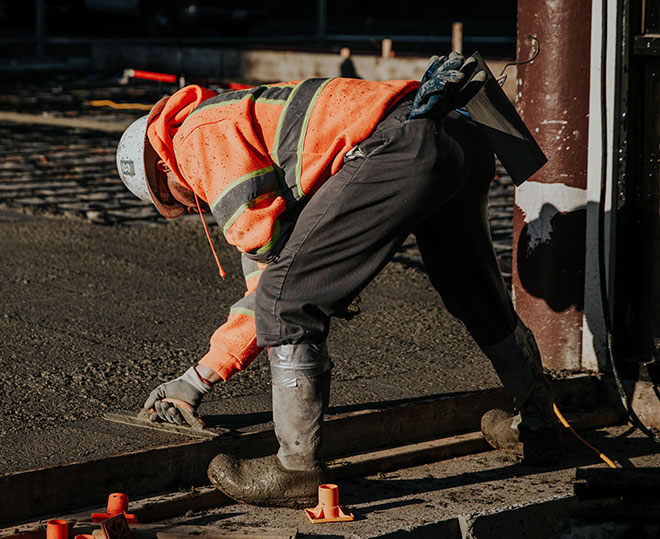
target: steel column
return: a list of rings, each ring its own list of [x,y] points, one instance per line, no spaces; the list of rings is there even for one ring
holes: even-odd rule
[[[581,365],[583,313],[584,309],[586,211],[587,199],[587,164],[590,54],[591,2],[518,0],[518,60],[523,61],[532,57],[540,46],[539,54],[532,62],[518,66],[517,108],[549,160],[540,171],[517,190],[514,211],[513,268],[513,295],[516,308],[524,322],[535,331],[545,366],[557,369],[579,369]]]

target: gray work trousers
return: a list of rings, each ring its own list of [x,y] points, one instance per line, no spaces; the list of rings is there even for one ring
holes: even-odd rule
[[[490,236],[487,213],[488,187],[494,175],[494,157],[473,123],[456,113],[440,120],[422,119],[408,120],[410,104],[401,104],[381,121],[372,134],[352,151],[339,172],[327,180],[307,203],[297,219],[291,236],[279,255],[263,271],[256,294],[256,324],[258,346],[323,342],[327,336],[331,316],[343,313],[353,300],[384,267],[411,233],[415,234],[422,257],[432,283],[450,312],[462,321],[480,347],[495,344],[510,336],[516,326],[517,319],[501,274]]]

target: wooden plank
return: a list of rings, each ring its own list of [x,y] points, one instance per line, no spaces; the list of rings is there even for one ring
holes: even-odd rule
[[[72,118],[45,116],[40,114],[0,111],[0,121],[4,121],[40,125],[45,125],[66,127],[88,129],[119,133],[123,133],[130,123],[127,121],[105,121],[82,118]]]
[[[226,435],[207,440],[195,440],[79,463],[0,475],[0,492],[13,492],[0,506],[0,525],[23,522],[38,516],[54,516],[88,506],[104,506],[110,492],[125,492],[131,499],[208,484],[207,465],[218,452],[238,452],[248,458],[276,453],[277,442],[272,429],[263,429],[255,432]],[[447,436],[478,430],[481,414],[493,407],[511,408],[511,398],[501,388],[484,391],[397,402],[374,409],[359,410],[329,416],[326,420],[326,457],[330,459]],[[557,403],[562,410],[570,410],[561,403],[575,401],[577,405],[589,406],[597,387],[595,377],[579,376],[558,381],[554,384]]]
[[[429,398],[404,401],[378,409],[362,410],[330,417],[325,426],[325,453],[328,459],[347,455],[347,448],[356,453],[387,447],[397,446],[424,440],[479,430],[481,417],[487,411],[493,408],[512,409],[512,396],[501,388],[457,394],[441,395]],[[578,375],[557,380],[553,384],[555,401],[560,409],[568,412],[592,407],[597,404],[597,381],[594,376]]]
[[[175,492],[130,503],[130,513],[135,514],[140,523],[154,522],[175,516],[182,515],[191,510],[196,512],[235,503],[230,498],[212,486],[205,486],[182,492]]]
[[[334,460],[328,463],[330,482],[354,477],[360,477],[403,468],[415,466],[488,450],[490,448],[480,432],[475,432],[460,435],[417,443],[389,449],[385,449]]]

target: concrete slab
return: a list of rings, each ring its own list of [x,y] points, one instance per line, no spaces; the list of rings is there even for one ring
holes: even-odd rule
[[[353,539],[375,537],[435,537],[464,539],[557,538],[569,528],[572,517],[588,504],[579,501],[573,494],[573,483],[576,468],[584,466],[606,467],[599,458],[572,438],[564,438],[565,454],[560,465],[553,468],[534,468],[517,464],[511,457],[492,451],[364,478],[347,480],[340,483],[340,503],[348,507],[356,516],[355,522],[344,523],[312,524],[301,510],[260,508],[239,504],[187,515],[172,522],[214,525],[221,530],[240,529],[244,526],[268,526],[272,528],[297,528],[300,535],[307,537],[349,537]],[[660,466],[658,446],[642,435],[626,426],[620,426],[583,433],[584,438],[612,458],[638,466]]]
[[[191,509],[180,517],[168,517],[161,512],[157,520],[142,519],[143,524],[134,526],[138,538],[156,537],[156,531],[181,526],[200,526],[210,533],[231,535],[266,529],[273,533],[295,529],[299,537],[350,538],[439,537],[450,539],[508,539],[513,538],[555,539],[611,537],[656,537],[652,514],[638,535],[597,535],[609,531],[630,530],[638,524],[614,516],[616,503],[611,500],[581,502],[572,491],[577,467],[607,467],[593,452],[571,437],[565,437],[563,458],[559,465],[549,468],[535,468],[518,464],[510,456],[494,451],[490,451],[362,478],[339,481],[340,502],[355,515],[355,521],[320,524],[311,523],[302,510],[254,507],[242,504],[233,504],[202,510]],[[627,466],[660,467],[658,446],[639,432],[624,425],[581,433],[586,440],[613,459]],[[89,515],[105,508],[91,508],[75,515],[59,515],[75,525],[76,533],[90,533],[94,526],[89,521]],[[45,526],[45,521],[0,530],[0,536]],[[144,506],[146,501],[130,500],[129,512]],[[585,528],[580,520],[588,513],[591,519]],[[643,499],[636,507],[644,508]],[[151,515],[159,515],[153,509]]]

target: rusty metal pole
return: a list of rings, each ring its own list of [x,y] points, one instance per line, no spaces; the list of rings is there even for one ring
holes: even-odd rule
[[[524,322],[535,332],[545,367],[578,370],[581,364],[584,294],[589,84],[591,2],[518,0],[518,62],[532,58],[540,46],[539,54],[532,62],[518,66],[516,107],[548,158],[548,164],[516,191],[514,212],[513,267],[513,295],[516,308]]]
[[[462,54],[463,50],[463,22],[454,22],[452,25],[452,36],[451,40],[452,46],[452,51]]]

